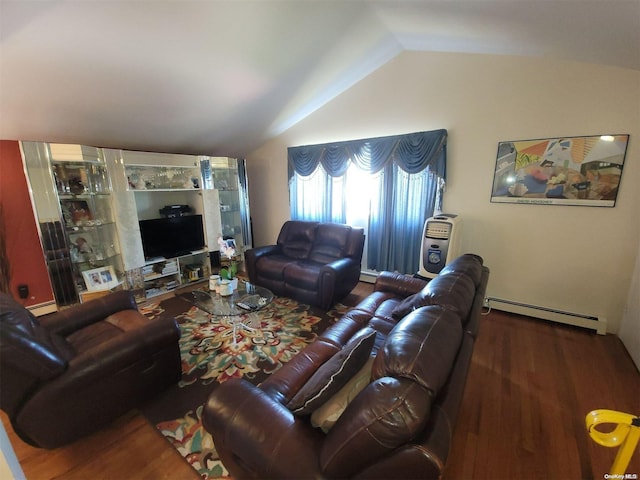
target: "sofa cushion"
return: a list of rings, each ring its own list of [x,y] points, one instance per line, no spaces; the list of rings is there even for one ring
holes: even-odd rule
[[[317,291],[319,287],[318,284],[320,276],[320,272],[322,265],[303,260],[291,261],[285,268],[283,278],[286,283],[302,289]]]
[[[259,275],[264,278],[280,281],[284,280],[284,268],[291,263],[292,259],[283,255],[271,255],[269,256],[260,257],[257,261],[257,267],[259,270]]]
[[[310,260],[323,264],[327,264],[344,257],[347,248],[351,227],[346,225],[329,223],[325,223],[318,226],[313,246],[309,256]]]
[[[335,394],[311,414],[311,424],[315,427],[319,428],[325,432],[328,432],[342,414],[349,404],[370,382],[373,362],[375,357],[370,357],[363,367]]]
[[[421,385],[435,397],[448,377],[458,351],[462,338],[462,327],[459,314],[452,310],[448,310],[438,306],[427,306],[413,311],[401,320],[389,334],[383,346],[377,353],[372,372],[372,379],[387,377],[407,378]]]
[[[406,298],[393,309],[392,316],[397,319],[402,318],[412,311],[423,306],[438,305],[450,309],[456,310],[465,318],[471,308],[475,294],[475,286],[472,279],[467,275],[463,273],[454,272],[443,275],[440,275],[432,280],[419,292]]]
[[[357,371],[361,369],[368,359],[376,338],[376,331],[365,327],[355,334],[344,347],[319,368],[287,404],[288,408],[297,415],[306,415],[311,413],[317,408],[324,403],[349,381]]]
[[[328,433],[320,451],[320,464],[325,478],[351,478],[370,464],[374,463],[422,432],[430,417],[432,399],[421,385],[406,379],[389,377],[385,377],[373,381],[365,387],[347,407],[344,413]]]
[[[296,221],[287,221],[283,226],[276,242],[282,250],[283,254],[291,259],[304,259],[308,258],[310,252],[315,238],[318,223],[314,222]]]

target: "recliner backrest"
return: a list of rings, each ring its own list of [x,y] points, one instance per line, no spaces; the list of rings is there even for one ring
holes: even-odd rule
[[[279,234],[277,241],[278,246],[280,246],[282,253],[288,257],[295,259],[307,259],[311,250],[316,234],[318,223],[314,222],[298,221],[291,220],[284,223]]]
[[[448,377],[462,339],[462,326],[459,312],[434,305],[421,307],[406,315],[392,330],[387,337],[383,346],[377,353],[372,372],[373,379],[389,376],[407,378],[421,385],[435,398]]]
[[[14,409],[28,389],[32,388],[35,384],[61,375],[66,369],[69,361],[74,355],[72,347],[60,336],[50,332],[40,324],[31,312],[18,303],[8,294],[0,293],[0,378],[2,378],[2,387],[0,395],[0,407],[8,413]]]
[[[351,230],[351,226],[331,223],[326,223],[318,226],[313,246],[309,256],[309,259],[315,262],[326,264],[346,256],[349,237]]]
[[[329,477],[338,476],[349,477],[413,438],[424,429],[430,417],[431,407],[449,377],[463,336],[460,317],[457,312],[437,306],[425,306],[413,311],[406,316],[394,327],[377,353],[372,367],[371,382],[355,397],[327,435],[320,454],[321,469]]]

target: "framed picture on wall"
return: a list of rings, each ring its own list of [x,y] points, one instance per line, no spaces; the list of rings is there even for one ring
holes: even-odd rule
[[[491,197],[491,202],[504,203],[598,206],[614,207],[618,194],[629,138],[629,134],[591,136],[509,141],[499,142]]]

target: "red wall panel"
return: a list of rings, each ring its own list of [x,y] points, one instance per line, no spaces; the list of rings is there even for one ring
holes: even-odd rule
[[[10,285],[13,296],[27,306],[37,305],[52,301],[54,297],[37,229],[37,224],[33,211],[26,178],[24,172],[20,149],[17,141],[0,140],[0,201],[4,211],[8,256],[12,275]],[[25,283],[29,288],[29,297],[24,300],[19,299],[17,286]]]

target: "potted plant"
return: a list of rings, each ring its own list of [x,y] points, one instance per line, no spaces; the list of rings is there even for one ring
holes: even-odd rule
[[[235,241],[231,238],[226,240],[221,237],[218,237],[218,244],[220,248],[221,255],[223,255],[229,259],[229,266],[221,269],[220,274],[221,279],[225,279],[230,281],[233,291],[237,288],[238,283],[237,272],[237,263],[233,260],[236,253]]]

